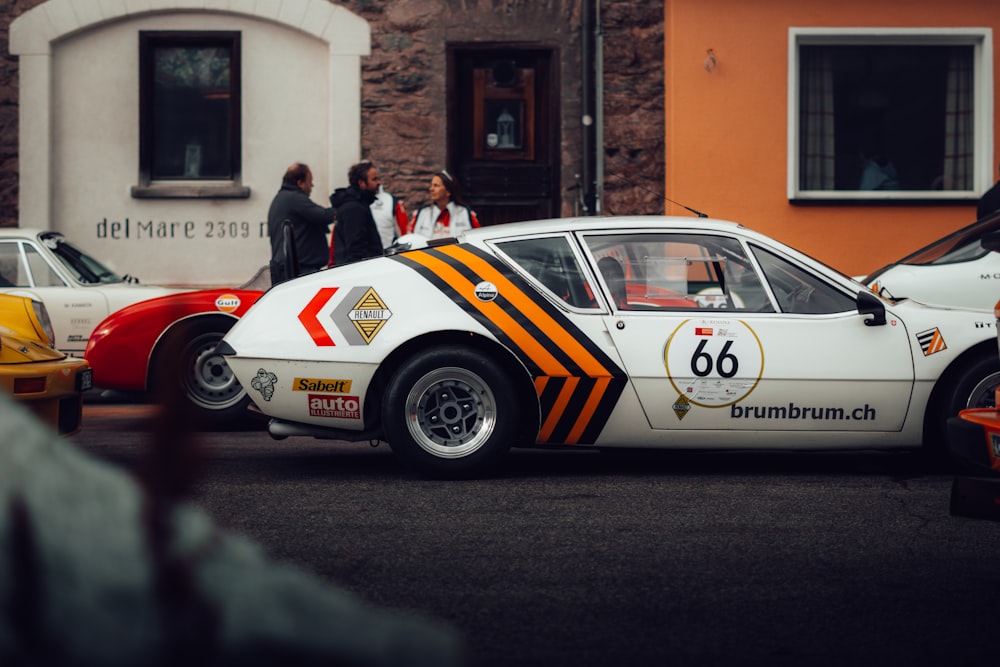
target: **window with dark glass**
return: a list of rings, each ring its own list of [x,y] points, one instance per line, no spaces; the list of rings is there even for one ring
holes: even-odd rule
[[[237,182],[240,177],[240,34],[236,32],[140,32],[140,179],[142,185],[188,181]]]
[[[823,192],[851,194],[858,198],[882,197],[886,191],[921,196],[934,192],[971,192],[977,187],[976,158],[977,127],[981,125],[976,104],[977,53],[975,43],[920,43],[915,39],[905,43],[865,43],[860,38],[844,39],[850,43],[799,43],[797,50],[797,169],[796,191],[817,194]]]

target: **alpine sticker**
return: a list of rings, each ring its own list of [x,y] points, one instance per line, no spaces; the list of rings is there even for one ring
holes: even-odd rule
[[[240,307],[241,301],[238,296],[231,294],[222,294],[217,297],[215,303],[217,310],[228,313],[233,313]]]
[[[713,319],[688,319],[681,323],[668,338],[664,352],[664,362],[668,378],[679,396],[673,407],[678,419],[682,419],[692,405],[710,408],[726,407],[742,400],[754,390],[762,377],[764,362],[763,348],[759,338],[750,326],[741,320]]]
[[[278,378],[274,373],[267,371],[261,367],[258,371],[256,376],[251,381],[251,387],[259,392],[265,401],[270,401],[273,395],[276,382]]]
[[[601,433],[627,383],[626,373],[560,310],[509,267],[488,253],[467,245],[447,245],[391,256],[390,258],[416,271],[479,323],[516,355],[532,375],[542,414],[537,443],[593,444]],[[487,282],[496,288],[496,296],[487,302],[476,292]]]
[[[947,349],[944,339],[938,328],[924,331],[916,334],[917,339],[923,352],[924,356],[929,356],[933,354]]]
[[[498,291],[495,284],[485,281],[478,284],[475,289],[475,295],[477,299],[487,302],[492,301],[498,296]]]

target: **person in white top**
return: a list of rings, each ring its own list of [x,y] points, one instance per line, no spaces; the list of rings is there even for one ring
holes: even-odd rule
[[[382,242],[383,248],[389,248],[400,235],[407,232],[409,225],[409,220],[402,202],[388,192],[380,185],[375,197],[375,201],[370,206]]]
[[[432,203],[417,210],[410,223],[409,232],[421,235],[429,239],[457,236],[461,232],[481,226],[476,215],[462,200],[459,183],[445,170],[433,174],[428,191]]]

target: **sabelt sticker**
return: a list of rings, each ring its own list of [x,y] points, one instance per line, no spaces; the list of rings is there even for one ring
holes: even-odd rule
[[[292,391],[305,391],[336,394],[344,394],[351,392],[352,380],[346,379],[312,378],[294,378],[292,386]]]
[[[474,293],[477,299],[484,302],[493,302],[497,297],[499,292],[496,285],[488,281],[484,281],[477,284],[474,290]]]
[[[680,420],[692,406],[719,408],[729,406],[745,398],[754,390],[762,376],[764,365],[763,349],[759,338],[749,325],[740,320],[708,319],[688,319],[677,327],[668,339],[664,353],[664,360],[668,377],[679,396],[673,407]]]
[[[241,304],[241,301],[238,296],[231,294],[222,294],[217,297],[215,304],[217,310],[228,313],[235,312]]]

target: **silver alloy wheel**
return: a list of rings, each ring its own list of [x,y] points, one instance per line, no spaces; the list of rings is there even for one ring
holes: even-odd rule
[[[493,391],[478,375],[464,368],[447,367],[433,370],[418,380],[407,394],[405,405],[406,422],[409,432],[416,444],[429,453],[439,458],[458,458],[467,456],[482,447],[489,439],[494,430],[496,422],[496,404]]]
[[[229,367],[224,357],[216,353],[215,349],[223,334],[218,333],[201,334],[186,345],[182,359],[189,364],[184,377],[184,387],[189,398],[196,406],[212,411],[223,410],[240,402],[245,395],[245,391]]]
[[[995,402],[995,390],[1000,384],[1000,372],[996,372],[989,375],[978,383],[972,390],[966,400],[965,408],[991,408],[996,407]]]

